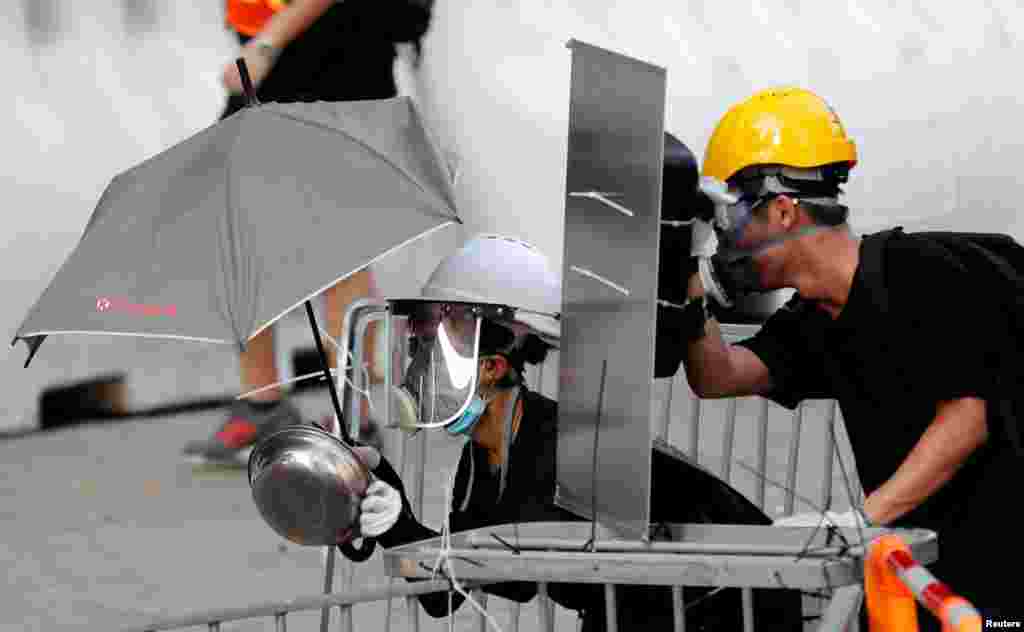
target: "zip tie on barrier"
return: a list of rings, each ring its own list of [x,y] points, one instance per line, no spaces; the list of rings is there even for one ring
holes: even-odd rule
[[[872,632],[900,632],[917,630],[915,598],[942,622],[943,632],[979,632],[982,628],[982,618],[975,608],[965,599],[957,595],[945,584],[936,578],[923,566],[913,559],[910,549],[902,539],[894,535],[882,535],[871,544],[865,570],[865,585],[868,611]]]
[[[449,583],[452,589],[464,597],[478,612],[484,616],[492,628],[498,632],[503,631],[487,610],[480,605],[460,584],[455,574],[451,561],[451,544],[450,517],[452,509],[452,492],[454,488],[455,470],[451,470],[445,492],[445,512],[442,525],[441,542],[441,549],[431,571],[434,574],[440,573]],[[454,625],[454,613],[452,612],[451,591],[449,591],[449,629]],[[465,559],[466,562],[482,565],[477,561]]]

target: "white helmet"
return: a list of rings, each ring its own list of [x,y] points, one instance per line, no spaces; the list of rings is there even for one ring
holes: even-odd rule
[[[528,242],[486,233],[469,239],[461,248],[438,264],[416,298],[390,298],[383,345],[374,344],[385,383],[368,385],[372,410],[383,411],[384,424],[414,431],[423,428],[447,427],[450,432],[465,433],[477,419],[486,403],[478,397],[478,364],[484,322],[492,322],[510,330],[514,337],[503,351],[523,350],[523,362],[535,362],[545,350],[532,344],[531,336],[556,349],[560,337],[561,277],[553,272],[546,257]],[[388,380],[391,384],[392,399],[386,398]],[[354,361],[357,366],[363,366],[358,356]]]
[[[551,269],[548,259],[531,244],[518,239],[492,234],[481,234],[470,239],[456,252],[442,260],[432,273],[421,291],[420,299],[435,301],[450,301],[497,305],[511,308],[515,311],[512,320],[523,325],[547,343],[556,347],[560,336],[560,314],[562,307],[561,277]]]

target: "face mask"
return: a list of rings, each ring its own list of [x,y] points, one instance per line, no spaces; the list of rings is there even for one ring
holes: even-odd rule
[[[711,256],[711,273],[727,295],[734,297],[739,295],[772,292],[762,284],[760,271],[754,257],[766,250],[784,243],[789,240],[813,234],[829,228],[816,225],[802,228],[796,232],[765,240],[750,248],[737,248],[728,243]]]
[[[754,294],[769,291],[763,287],[757,264],[752,253],[744,252],[731,252],[727,250],[720,251],[711,256],[711,264],[714,276],[727,295],[734,297],[741,294]]]
[[[477,394],[475,394],[466,409],[459,418],[444,428],[450,435],[462,435],[469,436],[472,432],[485,411],[489,402],[485,401]]]
[[[400,386],[392,386],[392,398],[390,404],[391,427],[396,427],[411,436],[421,429],[416,425],[420,421],[416,400],[407,388]],[[489,402],[484,400],[475,394],[463,414],[445,428],[451,435],[470,435],[484,413]],[[370,387],[369,392],[371,407],[370,415],[372,420],[379,421],[383,420],[385,401],[385,387],[381,384],[375,384]]]
[[[440,363],[436,362],[436,350],[430,346],[425,346],[414,355],[407,371],[408,377],[407,382],[402,385],[419,405],[420,409],[418,413],[421,423],[432,423],[454,417],[464,405],[466,398],[466,390],[454,388],[446,377],[445,368],[436,368]],[[430,368],[433,361],[435,368]]]
[[[458,418],[450,424],[444,427],[450,435],[459,435],[470,436],[488,406],[495,397],[490,397],[485,399],[480,396],[479,392],[475,392],[466,408]]]

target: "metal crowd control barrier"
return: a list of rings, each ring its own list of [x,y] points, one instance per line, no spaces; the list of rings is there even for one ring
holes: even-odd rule
[[[855,620],[863,580],[862,567],[866,547],[829,544],[832,535],[820,530],[808,541],[812,528],[778,528],[767,526],[683,524],[669,525],[672,541],[648,543],[616,540],[614,533],[600,527],[594,541],[589,523],[531,523],[483,528],[451,535],[450,548],[444,550],[440,538],[388,549],[383,555],[391,575],[402,575],[402,560],[412,561],[413,577],[429,578],[431,565],[444,553],[458,579],[480,582],[512,581],[592,583],[605,585],[609,632],[616,632],[614,586],[627,584],[669,586],[680,596],[687,586],[822,590],[849,587],[828,609],[826,621],[831,627],[819,626],[819,630],[845,631]],[[931,562],[937,558],[937,538],[933,532],[909,529],[898,531],[916,558]],[[877,529],[841,529],[848,542],[866,542],[892,530]],[[685,614],[681,597],[675,598],[675,629],[685,631]],[[755,630],[749,607],[744,606],[745,629]]]
[[[821,609],[817,631],[857,631],[857,615],[864,596],[862,566],[864,555],[856,530],[841,530],[853,545],[840,560],[828,558],[839,550],[825,545],[822,532],[810,544],[812,550],[801,557],[812,529],[719,525],[672,525],[676,541],[648,544],[616,541],[611,533],[599,530],[596,551],[579,551],[590,536],[590,523],[539,524],[535,523],[452,534],[455,575],[471,587],[511,578],[539,583],[538,618],[544,631],[554,630],[555,606],[546,595],[546,583],[566,581],[604,584],[610,596],[614,585],[627,583],[671,586],[678,615],[675,630],[685,632],[683,585],[743,587],[744,631],[753,631],[751,588],[781,587],[834,591]],[[693,396],[682,370],[675,378],[661,381],[661,419],[654,419],[660,440],[676,446],[706,468],[717,458],[719,475],[768,513],[769,498],[782,499],[782,513],[793,514],[798,497],[813,498],[821,508],[832,508],[835,484],[847,492],[857,479],[845,434],[836,432],[837,407],[834,402],[806,403],[792,413],[764,399],[736,400],[701,400]],[[341,592],[233,609],[201,612],[129,628],[136,632],[179,629],[200,625],[216,631],[226,621],[273,616],[277,630],[285,630],[288,612],[338,609],[340,630],[353,630],[352,607],[358,604],[387,600],[389,612],[393,598],[406,600],[413,632],[421,630],[420,609],[415,595],[448,590],[448,581],[395,582],[383,587],[353,587],[355,565],[343,558],[337,568],[328,568],[330,576],[341,573]],[[424,474],[430,461],[425,431],[411,438],[403,436],[388,458],[397,464],[417,516],[424,516]],[[805,490],[798,475],[803,434],[814,427],[821,431],[822,444],[811,452],[823,460],[822,472],[811,480],[822,484],[816,493]],[[379,556],[392,577],[399,575],[401,558],[432,564],[441,552],[439,541],[430,540],[392,549]],[[937,544],[933,532],[898,529],[919,562],[928,564],[936,558]],[[528,370],[528,382],[535,389],[551,397],[557,389],[557,354],[544,365]],[[736,456],[738,439],[749,437],[750,424],[754,425],[753,465],[738,469],[746,460]],[[722,325],[726,338],[733,341],[755,333],[757,325]],[[523,549],[519,555],[496,546],[491,533],[503,534]],[[787,453],[784,476],[774,474],[770,455]],[[521,605],[510,601],[511,630],[519,631]],[[737,474],[744,469],[754,471],[753,489],[745,489]],[[823,404],[823,424],[803,422]],[[778,426],[771,418],[782,412],[788,433],[776,433]],[[702,437],[721,431],[721,442],[701,442]],[[718,426],[708,419],[724,408],[722,423]],[[865,539],[882,534],[882,529],[863,530]],[[859,488],[846,503],[863,502]],[[739,414],[752,402],[757,409],[752,415]],[[488,624],[482,615],[477,618],[481,632]],[[329,621],[325,615],[320,632],[327,632]],[[614,616],[614,600],[609,600],[609,612]],[[488,603],[477,589],[481,606]],[[673,441],[682,434],[687,441]]]

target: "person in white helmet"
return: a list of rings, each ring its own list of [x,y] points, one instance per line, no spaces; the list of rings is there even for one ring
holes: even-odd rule
[[[411,431],[432,427],[469,438],[458,462],[449,517],[451,533],[506,523],[582,520],[555,504],[557,432],[557,402],[531,390],[524,380],[524,366],[541,362],[550,348],[558,346],[561,281],[538,250],[519,240],[487,235],[469,240],[460,250],[440,263],[415,301],[392,301],[392,331],[404,332],[388,345],[410,360],[392,367],[399,375],[392,385],[391,420]],[[682,456],[655,448],[652,463],[652,523],[682,523],[771,524],[771,520],[737,491]],[[360,448],[381,484],[362,502],[361,532],[387,548],[440,535],[420,522],[412,512],[399,476],[380,454]],[[617,587],[617,603],[621,630],[673,630],[671,591],[664,587]],[[709,596],[710,588],[686,588],[686,603],[698,602],[686,611],[688,630],[742,630],[740,591],[730,588]],[[604,592],[599,584],[549,584],[549,595],[557,603],[580,614],[584,632],[604,631],[606,624]],[[755,591],[755,620],[772,630],[802,630],[800,592],[775,589]],[[487,592],[522,603],[537,595],[536,583],[506,582],[485,587]],[[449,595],[442,593],[418,597],[428,614],[437,618],[448,614]],[[463,598],[453,593],[452,608],[460,607]]]

